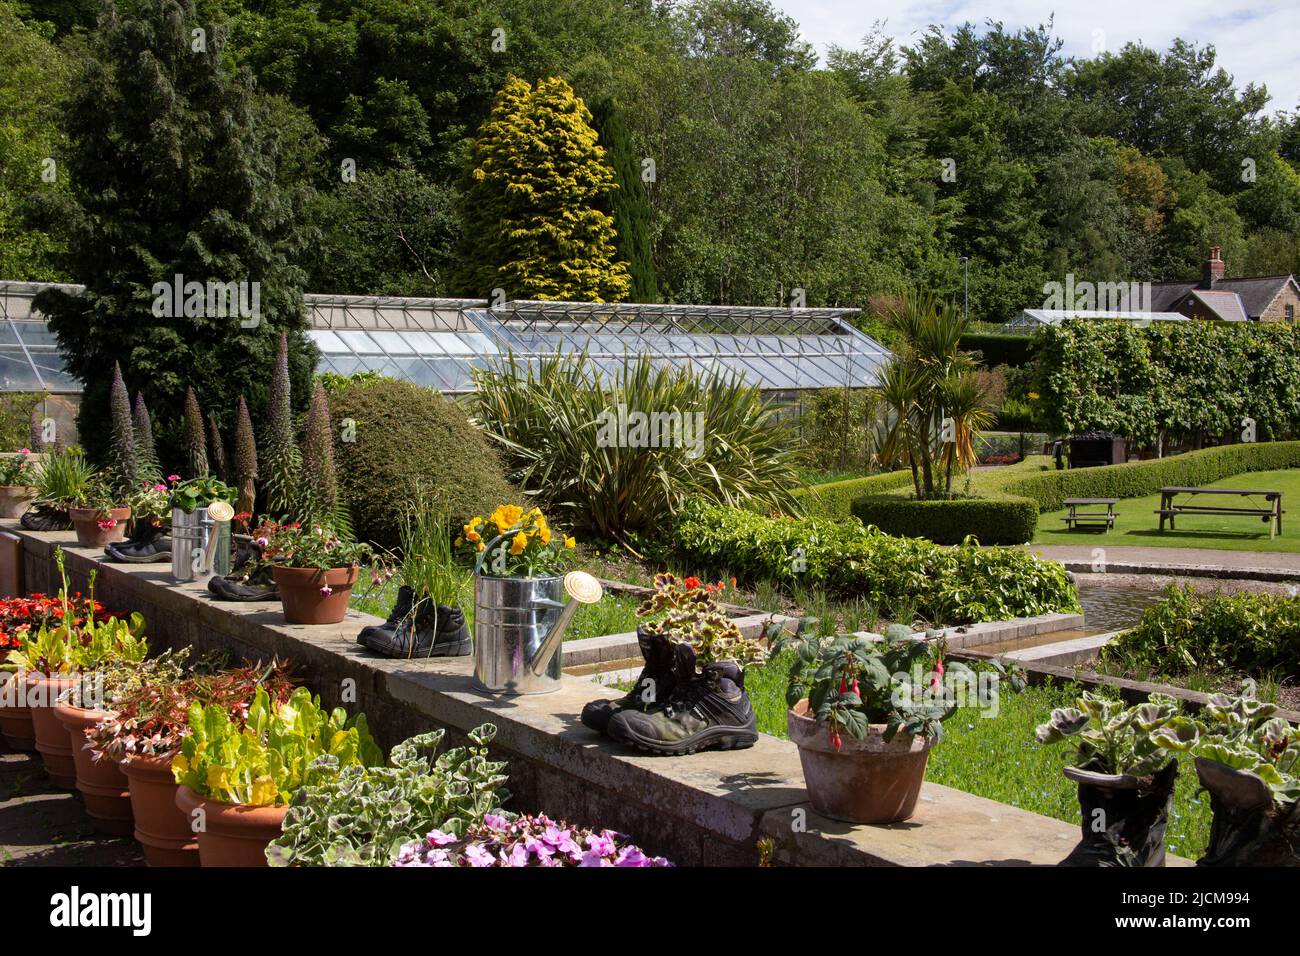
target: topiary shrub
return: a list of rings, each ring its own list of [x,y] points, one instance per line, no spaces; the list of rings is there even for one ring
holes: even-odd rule
[[[943,500],[920,500],[899,494],[863,495],[852,503],[852,514],[866,525],[873,525],[889,535],[924,538],[938,544],[959,544],[970,534],[982,545],[1008,545],[1026,543],[1032,539],[1037,526],[1038,510],[1036,502],[1029,498],[1009,495]]]
[[[333,423],[339,491],[350,511],[356,535],[388,549],[398,547],[403,514],[418,482],[441,496],[457,526],[474,515],[485,515],[502,502],[519,500],[519,493],[504,479],[502,462],[486,435],[472,425],[461,407],[433,390],[403,381],[384,378],[330,379],[326,380]]]
[[[864,495],[877,494],[912,485],[911,471],[904,469],[869,476],[807,486],[795,490],[794,495],[803,514],[810,516],[833,517],[847,517],[851,515],[853,502]]]

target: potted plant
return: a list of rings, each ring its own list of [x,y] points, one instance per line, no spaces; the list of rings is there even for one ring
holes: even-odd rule
[[[1197,863],[1201,866],[1300,866],[1300,748],[1300,730],[1276,714],[1277,706],[1257,700],[1254,680],[1245,681],[1237,697],[1213,694],[1197,720],[1200,736],[1191,749],[1200,783],[1210,795],[1213,818],[1207,852]]]
[[[1165,865],[1165,833],[1178,767],[1171,755],[1191,748],[1198,736],[1196,724],[1182,713],[1179,701],[1166,695],[1152,694],[1144,704],[1127,707],[1121,702],[1085,691],[1077,702],[1079,707],[1054,709],[1050,720],[1036,729],[1038,742],[1051,745],[1068,739],[1077,745],[1073,765],[1064,768],[1065,775],[1077,784],[1082,816],[1082,840],[1060,865],[1067,866],[1111,866],[1156,867]]]
[[[83,500],[95,472],[78,448],[69,448],[50,452],[44,456],[37,474],[37,497],[31,508],[21,516],[21,524],[25,529],[39,532],[62,531],[72,527],[69,510]]]
[[[150,866],[199,866],[198,843],[189,818],[176,804],[177,785],[171,763],[188,731],[188,711],[194,703],[223,707],[235,723],[244,721],[258,687],[264,688],[273,704],[286,702],[293,690],[286,665],[274,662],[269,665],[252,665],[213,673],[206,670],[178,679],[158,674],[110,696],[110,715],[87,731],[87,740],[95,759],[118,764],[126,777],[135,825],[134,834]]]
[[[142,635],[144,622],[139,614],[133,614],[129,621],[114,617],[98,620],[92,615],[80,620],[75,616],[71,602],[65,598],[63,615],[57,626],[44,625],[35,633],[28,631],[19,638],[17,647],[8,653],[5,668],[16,671],[30,709],[36,749],[41,753],[47,773],[55,785],[69,789],[76,788],[76,769],[68,732],[55,716],[54,708],[62,695],[72,689],[82,674],[112,661],[139,663],[147,655],[147,644]],[[59,570],[63,574],[63,555],[61,549],[55,554]],[[90,600],[93,607],[93,574]],[[65,576],[63,594],[67,592]]]
[[[197,831],[202,866],[266,866],[266,846],[279,836],[288,805],[298,789],[313,782],[317,758],[327,754],[336,758],[339,766],[378,766],[384,759],[369,733],[363,714],[349,718],[341,707],[327,713],[306,688],[297,688],[286,703],[274,705],[264,688],[258,687],[244,721],[234,720],[223,706],[192,704],[188,719],[189,731],[171,765],[178,788],[176,805],[193,820],[202,819],[203,827]]]
[[[435,830],[460,835],[485,812],[496,812],[509,795],[503,788],[505,763],[489,760],[487,745],[495,737],[496,727],[486,724],[468,733],[472,745],[438,752],[444,736],[443,729],[413,737],[395,746],[385,767],[342,766],[332,754],[319,757],[313,767],[314,779],[297,792],[285,817],[282,835],[266,849],[270,866],[390,866],[413,836]]]
[[[37,496],[36,477],[38,470],[31,458],[30,449],[22,448],[15,454],[0,457],[0,518],[18,518],[26,511],[29,504]]]
[[[930,642],[901,625],[891,625],[881,640],[850,636],[821,637],[813,633],[783,637],[773,650],[793,649],[795,653],[787,688],[787,725],[790,738],[798,747],[811,804],[823,816],[856,823],[889,823],[908,819],[914,812],[931,750],[941,737],[942,723],[957,710],[953,679],[970,674],[960,663],[943,664],[943,644]]]
[[[340,623],[344,617],[362,563],[378,561],[372,548],[364,543],[345,540],[332,530],[318,526],[307,528],[298,523],[275,524],[265,521],[253,534],[254,542],[260,549],[260,563],[270,566],[287,623],[314,625]]]
[[[86,673],[54,707],[54,716],[68,731],[75,770],[77,790],[81,792],[87,814],[99,832],[117,836],[130,836],[135,831],[128,781],[117,761],[102,759],[87,743],[88,733],[113,714],[109,709],[113,698],[145,683],[179,680],[188,648],[177,654],[170,652],[146,660],[114,659],[100,664],[93,677]]]
[[[170,493],[172,537],[172,577],[178,581],[202,580],[213,574],[224,575],[230,572],[232,516],[237,491],[214,477],[205,475],[174,484]],[[219,502],[228,507],[209,510]]]
[[[109,561],[128,563],[149,563],[170,559],[171,545],[169,530],[171,515],[169,486],[163,482],[150,480],[141,483],[128,499],[132,517],[130,534],[125,541],[110,543],[105,546],[105,554]]]
[[[125,540],[126,526],[131,517],[131,507],[115,489],[111,480],[103,474],[97,474],[86,486],[76,502],[68,510],[68,516],[76,533],[78,545],[87,548],[103,548],[108,544]]]

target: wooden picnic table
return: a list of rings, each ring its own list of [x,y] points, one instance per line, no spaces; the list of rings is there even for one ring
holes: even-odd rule
[[[1077,528],[1085,524],[1104,525],[1106,531],[1113,529],[1117,512],[1113,509],[1119,500],[1112,498],[1068,498],[1063,501],[1069,510],[1064,519],[1068,528]],[[1104,505],[1106,510],[1079,510],[1083,508],[1098,509]]]
[[[1155,512],[1161,516],[1159,530],[1163,531],[1167,519],[1171,530],[1175,530],[1175,520],[1177,516],[1187,514],[1258,516],[1269,525],[1270,540],[1282,531],[1281,520],[1283,513],[1281,491],[1173,486],[1161,488],[1161,507]],[[1194,502],[1177,503],[1174,498],[1183,495],[1193,498],[1197,496],[1223,496],[1245,498],[1263,497],[1265,507],[1235,507],[1227,505],[1198,504]]]

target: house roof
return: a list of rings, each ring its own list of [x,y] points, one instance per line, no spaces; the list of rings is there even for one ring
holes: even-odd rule
[[[1240,293],[1217,289],[1211,290],[1194,289],[1190,295],[1198,300],[1215,315],[1220,319],[1224,321],[1244,322],[1250,319]]]
[[[1169,281],[1152,283],[1152,309],[1158,311],[1171,310],[1189,294],[1195,292],[1234,293],[1239,296],[1247,318],[1257,318],[1264,313],[1287,284],[1295,284],[1296,280],[1290,275],[1222,279],[1215,281],[1213,290],[1200,289],[1197,281]]]

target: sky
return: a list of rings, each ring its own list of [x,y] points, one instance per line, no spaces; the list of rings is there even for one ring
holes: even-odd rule
[[[933,23],[954,27],[968,21],[981,25],[986,19],[1000,20],[1008,27],[1036,26],[1055,14],[1054,33],[1064,41],[1063,56],[1092,56],[1097,43],[1115,52],[1128,42],[1138,42],[1163,51],[1178,35],[1200,46],[1215,45],[1218,64],[1232,74],[1239,89],[1250,82],[1266,85],[1272,97],[1266,109],[1295,111],[1300,99],[1300,0],[1059,0],[1055,3],[1024,0],[773,0],[774,5],[800,23],[804,37],[823,55],[831,44],[855,48],[876,20],[884,21],[882,30],[905,46]]]

